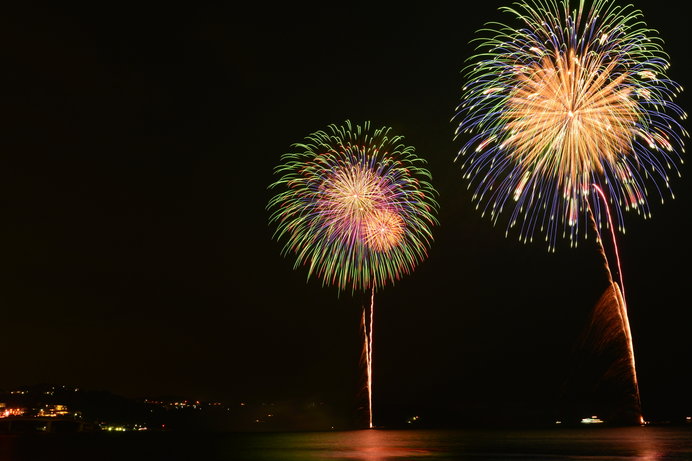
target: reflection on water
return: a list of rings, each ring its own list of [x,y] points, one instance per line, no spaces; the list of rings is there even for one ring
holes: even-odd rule
[[[627,428],[571,429],[503,431],[441,431],[437,430],[403,431],[371,430],[329,433],[283,434],[258,434],[252,437],[252,442],[245,447],[248,459],[286,461],[335,460],[369,461],[422,460],[430,459],[441,460],[473,459],[492,460],[522,459],[559,460],[631,460],[642,461],[665,460],[692,460],[692,428],[672,428],[633,427]]]
[[[270,435],[261,441],[269,443],[252,447],[256,454],[261,456],[255,459],[312,460],[322,459],[329,460],[359,460],[366,461],[395,460],[431,457],[435,454],[434,448],[439,448],[439,440],[430,439],[436,433],[432,431],[403,431],[364,430],[358,431],[327,433]]]
[[[210,434],[165,433],[88,433],[76,434],[0,435],[0,461],[44,460],[97,461],[143,460],[189,461],[324,461],[481,460],[485,461],[516,460],[567,461],[571,460],[668,461],[692,460],[692,426],[680,427],[647,427],[613,428],[602,427],[583,429],[557,428],[549,430],[412,430],[408,431],[370,430],[343,432],[299,433]]]

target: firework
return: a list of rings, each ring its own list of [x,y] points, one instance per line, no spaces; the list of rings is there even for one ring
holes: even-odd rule
[[[435,215],[438,206],[428,170],[424,168],[424,160],[416,156],[413,148],[403,145],[403,137],[390,135],[391,128],[371,129],[369,123],[354,126],[348,121],[342,126],[330,125],[327,131],[319,131],[308,136],[304,143],[294,144],[295,152],[285,154],[275,172],[282,177],[269,187],[283,189],[270,200],[268,208],[272,210],[270,222],[276,225],[275,238],[284,242],[283,254],[295,254],[295,267],[308,266],[308,277],[316,274],[326,285],[335,285],[341,290],[350,287],[352,292],[378,289],[410,272],[425,258],[432,239],[431,227],[437,223]]]
[[[369,123],[353,126],[347,120],[343,126],[330,125],[327,131],[319,131],[308,136],[304,143],[294,144],[295,152],[284,154],[276,172],[281,178],[269,187],[283,189],[269,201],[268,208],[272,210],[269,222],[276,225],[274,237],[284,242],[283,254],[293,253],[296,259],[295,266],[308,266],[308,278],[315,273],[324,284],[336,285],[340,291],[350,286],[352,292],[371,290],[369,311],[363,310],[364,354],[366,365],[369,426],[373,428],[372,395],[372,367],[374,304],[374,290],[396,281],[404,274],[410,273],[427,255],[427,250],[432,240],[431,227],[437,223],[435,216],[438,207],[428,171],[423,167],[424,161],[416,156],[413,148],[403,144],[401,136],[390,135],[391,128],[371,129]]]
[[[647,195],[649,185],[663,201],[663,189],[670,191],[669,171],[679,174],[677,167],[684,149],[682,137],[688,135],[678,121],[687,116],[673,101],[682,88],[664,75],[669,66],[660,38],[641,21],[642,12],[629,6],[621,7],[608,0],[595,0],[589,7],[582,1],[572,8],[569,1],[535,0],[500,9],[516,16],[521,24],[518,28],[493,23],[483,31],[488,37],[477,39],[479,52],[465,70],[466,83],[456,117],[461,118],[455,134],[472,133],[458,154],[469,187],[475,187],[474,202],[496,223],[505,208],[511,209],[507,230],[518,225],[520,241],[530,241],[538,230],[544,234],[549,248],[554,251],[558,234],[562,234],[574,245],[582,232],[586,235],[587,202],[594,183],[606,191],[615,214],[618,228],[624,232],[623,211],[633,210],[647,218],[651,215]],[[593,213],[600,226],[605,219],[596,200]]]

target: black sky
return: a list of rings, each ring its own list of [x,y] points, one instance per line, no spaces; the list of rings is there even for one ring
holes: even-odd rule
[[[249,400],[317,399],[350,404],[357,389],[360,309],[364,298],[323,286],[280,254],[280,245],[272,240],[265,210],[273,168],[283,153],[309,133],[346,120],[392,126],[428,163],[442,205],[431,254],[415,273],[376,295],[375,398],[379,408],[445,408],[465,414],[552,412],[573,366],[571,352],[594,304],[607,285],[594,239],[549,254],[542,243],[522,244],[476,212],[454,158],[459,146],[450,123],[462,84],[459,72],[472,51],[468,43],[485,21],[512,21],[496,9],[506,2],[490,1],[471,6],[468,2],[400,4],[336,3],[313,7],[295,5],[183,9],[119,4],[84,7],[35,6],[12,10],[0,17],[3,81],[0,183],[0,347],[4,352],[0,375],[0,389],[39,382],[68,383],[135,396],[175,394],[205,399]],[[653,219],[644,221],[637,214],[626,215],[627,233],[619,238],[645,414],[692,413],[689,385],[692,378],[689,211],[692,185],[686,165],[671,183],[677,198],[662,205],[652,198]],[[689,5],[673,9],[652,1],[637,1],[649,26],[659,30],[671,59],[670,77],[688,87]],[[690,111],[688,92],[677,103]]]

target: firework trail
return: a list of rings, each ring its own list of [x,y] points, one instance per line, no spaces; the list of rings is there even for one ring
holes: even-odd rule
[[[652,187],[663,202],[664,187],[673,197],[668,172],[679,173],[677,167],[684,149],[683,137],[688,135],[680,123],[687,116],[673,100],[683,88],[665,76],[669,65],[659,37],[643,23],[641,11],[630,6],[620,7],[611,0],[594,0],[589,6],[582,0],[572,6],[569,1],[534,0],[517,2],[500,10],[515,15],[520,27],[491,23],[482,32],[487,36],[476,39],[478,52],[464,70],[466,82],[455,118],[461,118],[454,135],[471,134],[457,156],[470,187],[475,186],[473,199],[495,225],[506,207],[511,211],[506,232],[519,225],[519,241],[530,242],[537,231],[545,235],[549,251],[555,251],[557,238],[560,234],[574,246],[588,227],[583,223],[588,212],[599,230],[605,221],[613,234],[613,244],[617,246],[609,207],[615,211],[618,229],[624,233],[624,212],[632,210],[648,219],[651,215],[647,195]],[[588,200],[593,187],[605,204],[595,200],[592,210]],[[621,307],[626,320],[622,272],[618,266],[622,298]],[[630,345],[629,323],[625,321],[625,327]]]
[[[269,222],[276,227],[273,237],[283,242],[282,255],[294,254],[296,267],[307,266],[307,277],[318,276],[324,285],[336,285],[338,290],[371,291],[368,328],[364,319],[369,423],[372,428],[372,346],[375,291],[411,272],[425,258],[432,239],[431,227],[438,223],[435,217],[438,206],[428,170],[424,168],[424,160],[416,156],[412,147],[403,144],[403,137],[390,134],[391,128],[386,127],[372,130],[368,121],[361,126],[347,121],[342,126],[330,125],[326,131],[318,131],[307,136],[304,142],[293,145],[294,152],[284,154],[274,172],[281,177],[269,187],[281,190],[270,199],[267,207],[271,212]]]
[[[624,282],[616,236],[612,219],[606,198],[604,193],[600,187],[594,184],[593,187],[596,190],[598,198],[602,200],[606,213],[608,227],[610,230],[616,258],[617,266],[620,282],[620,289],[623,299],[625,294]],[[599,244],[599,248],[604,260],[610,283],[613,283],[612,274],[605,251],[602,238],[599,227],[596,224],[592,209],[589,204],[589,213],[592,219],[592,223],[597,236],[597,241]]]
[[[368,422],[369,428],[373,428],[372,398],[372,361],[373,339],[374,309],[374,288],[371,293],[370,310],[366,313],[365,305],[363,308],[363,314],[362,318],[364,345],[363,352],[364,356],[363,358],[366,370],[366,387],[368,398],[368,406],[369,410],[368,415]]]

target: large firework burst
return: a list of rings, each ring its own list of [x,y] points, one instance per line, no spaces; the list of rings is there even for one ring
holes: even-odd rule
[[[519,238],[524,241],[531,240],[537,228],[545,233],[549,248],[554,250],[557,234],[562,233],[575,245],[588,209],[587,202],[593,183],[606,190],[617,216],[618,229],[624,231],[623,211],[634,210],[646,217],[650,217],[646,186],[655,188],[663,201],[662,188],[670,190],[668,171],[676,171],[684,148],[682,137],[688,135],[677,120],[687,116],[673,101],[682,88],[664,75],[669,66],[659,38],[641,20],[642,12],[629,6],[621,7],[608,0],[595,0],[588,7],[583,0],[572,8],[569,1],[535,0],[516,3],[500,10],[514,14],[521,24],[518,28],[494,23],[482,31],[487,37],[477,39],[479,52],[465,70],[466,83],[457,116],[462,117],[455,134],[473,133],[456,158],[463,157],[462,169],[470,187],[475,183],[474,201],[495,223],[505,207],[512,209],[508,228],[520,224]],[[596,221],[604,221],[598,202],[594,201]]]
[[[431,176],[423,166],[424,160],[416,156],[413,148],[403,144],[401,136],[390,135],[391,128],[371,129],[369,122],[354,126],[347,120],[343,126],[330,125],[327,130],[310,134],[303,143],[294,144],[295,151],[282,155],[282,163],[274,170],[281,177],[269,187],[283,189],[269,201],[268,207],[271,211],[270,222],[276,225],[275,238],[284,242],[283,252],[295,254],[295,266],[307,265],[309,278],[312,274],[318,275],[324,283],[337,285],[340,290],[350,286],[352,291],[379,288],[409,272],[425,258],[432,238],[431,227],[437,222],[434,215],[437,209],[436,193],[429,181]]]

